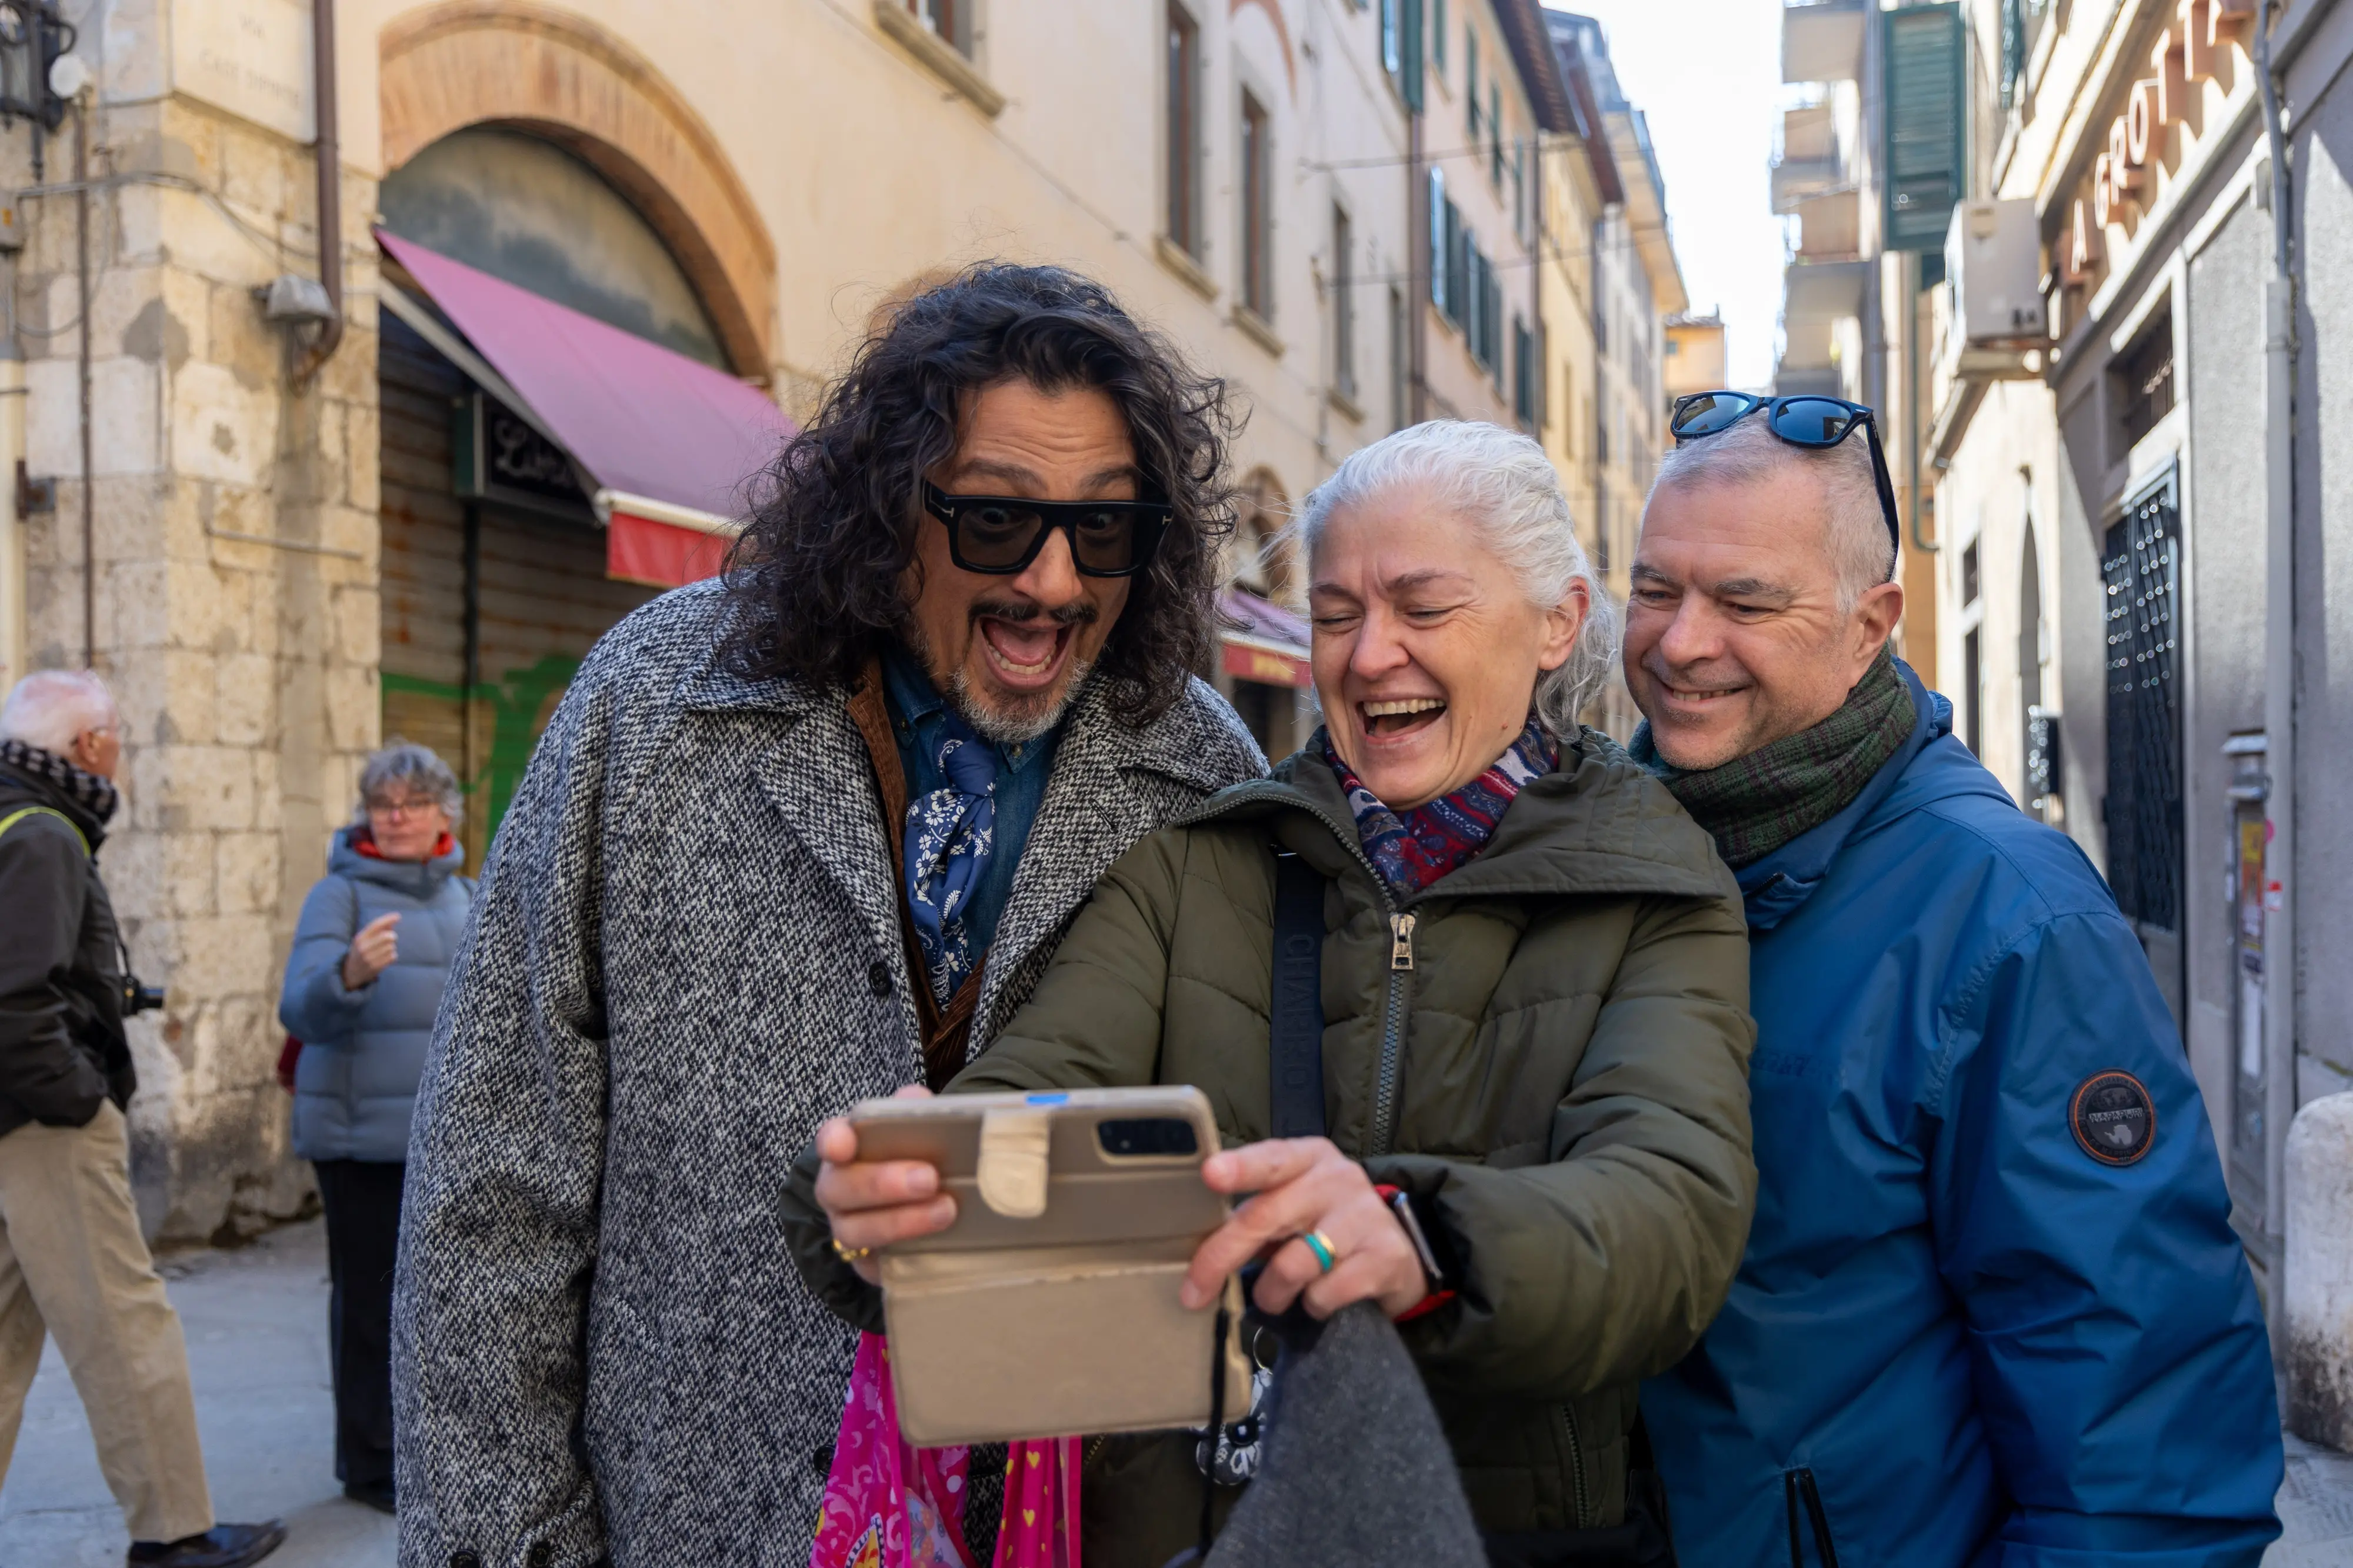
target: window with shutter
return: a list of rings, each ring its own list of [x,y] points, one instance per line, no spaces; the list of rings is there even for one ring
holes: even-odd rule
[[[1451,200],[1446,203],[1444,212],[1446,289],[1442,308],[1448,319],[1459,326],[1462,321],[1468,297],[1466,284],[1467,272],[1466,237],[1459,209]]]
[[[1424,0],[1397,0],[1400,14],[1401,48],[1400,91],[1409,111],[1419,113],[1424,103]]]
[[[1430,224],[1429,245],[1430,301],[1442,312],[1448,310],[1447,273],[1450,252],[1446,215],[1448,206],[1442,169],[1433,166],[1429,174],[1428,195]]]
[[[1477,33],[1466,24],[1464,47],[1466,121],[1469,142],[1474,148],[1478,142],[1480,130],[1479,65]]]
[[[1942,251],[1952,209],[1966,195],[1963,28],[1959,5],[1947,3],[1914,5],[1880,14],[1883,27],[1884,245],[1888,250]]]

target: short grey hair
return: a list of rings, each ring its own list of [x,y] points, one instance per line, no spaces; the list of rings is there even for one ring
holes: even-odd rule
[[[93,670],[81,668],[37,670],[16,682],[0,709],[0,739],[14,740],[55,754],[66,754],[80,733],[119,722],[119,709],[105,681]]]
[[[462,821],[464,804],[463,791],[453,771],[429,748],[396,737],[391,742],[367,758],[360,773],[353,826],[366,825],[368,801],[385,793],[391,785],[401,784],[431,796],[443,812],[453,828]]]
[[[1412,426],[1357,450],[1304,500],[1295,531],[1311,556],[1334,513],[1392,489],[1419,486],[1475,529],[1487,550],[1512,571],[1528,602],[1543,609],[1558,605],[1577,581],[1587,584],[1588,611],[1570,656],[1558,668],[1538,675],[1534,705],[1541,723],[1556,738],[1576,735],[1582,714],[1618,668],[1619,610],[1596,575],[1576,532],[1569,505],[1549,458],[1535,439],[1491,423],[1441,420]]]
[[[1826,545],[1831,555],[1842,611],[1851,611],[1867,591],[1894,579],[1897,552],[1881,503],[1868,446],[1868,433],[1859,430],[1829,449],[1799,447],[1774,436],[1761,416],[1751,415],[1719,434],[1683,442],[1664,456],[1653,482],[1651,495],[1672,487],[1685,490],[1712,487],[1736,489],[1761,483],[1788,468],[1800,467],[1814,474],[1823,494]]]

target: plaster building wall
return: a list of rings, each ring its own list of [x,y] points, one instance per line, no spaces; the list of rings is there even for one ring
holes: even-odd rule
[[[1613,590],[1621,594],[1651,479],[1665,444],[1661,370],[1662,339],[1653,280],[1638,250],[1632,223],[1622,208],[1605,216],[1594,232],[1598,296],[1603,322],[1599,414],[1605,489],[1600,523]],[[1635,180],[1648,177],[1639,165],[1627,173]]]
[[[2297,1102],[2353,1087],[2353,977],[2341,959],[2341,933],[2353,900],[2353,837],[2341,829],[2353,811],[2353,434],[2343,413],[2353,404],[2353,95],[2340,76],[2315,59],[2306,66],[2331,86],[2296,117],[2293,145],[2299,282],[2297,420],[2297,734],[2298,1041]]]
[[[2188,579],[2184,724],[2187,1011],[2184,1034],[2222,1148],[2231,1148],[2235,1004],[2238,983],[2229,797],[2235,768],[2221,749],[2231,735],[2263,730],[2266,537],[2263,424],[2263,288],[2271,271],[2272,222],[2245,195],[2237,195],[2210,240],[2189,260],[2186,272],[2189,435],[2186,574]]]
[[[1957,729],[1979,739],[1978,756],[2016,801],[2026,802],[2026,695],[2031,685],[2042,687],[2043,705],[2057,708],[2063,659],[2050,629],[2059,621],[2059,578],[2052,487],[2057,459],[2052,394],[2039,383],[2008,382],[1991,387],[1978,415],[1978,437],[1955,460],[1936,490],[1939,551],[1931,560],[1941,609],[1936,624],[1941,689],[1955,702]],[[2063,783],[2048,820],[2069,826],[2084,800]],[[1966,681],[1968,638],[1976,634],[1979,679],[1975,691]],[[2026,624],[2029,575],[2040,604],[2035,626]],[[1963,584],[1973,574],[1973,595]]]
[[[2090,395],[2073,400],[2059,390],[2052,475],[2048,486],[2057,523],[2046,549],[2057,565],[2058,592],[2048,603],[2053,620],[2068,780],[2072,795],[2067,832],[2105,873],[2106,858],[2103,802],[2107,790],[2109,761],[2105,746],[2107,660],[2109,654],[2103,615],[2107,597],[2100,567],[2100,544],[2106,519],[2089,506],[2079,480],[2079,453],[2098,450],[2105,439],[2099,398]]]
[[[1670,405],[1676,396],[1726,386],[1727,346],[1725,324],[1716,316],[1686,316],[1669,319],[1664,324],[1663,394]]]
[[[1544,149],[1545,202],[1538,276],[1550,378],[1543,399],[1541,437],[1561,479],[1584,547],[1597,565],[1601,563],[1601,477],[1597,424],[1600,412],[1595,323],[1597,272],[1591,241],[1602,205],[1585,143],[1572,133],[1546,137]]]
[[[1420,212],[1427,222],[1430,197],[1440,193],[1460,213],[1461,232],[1485,256],[1498,300],[1494,342],[1484,355],[1474,354],[1467,300],[1451,312],[1438,306],[1427,283],[1416,291],[1424,326],[1423,416],[1472,419],[1519,427],[1513,346],[1515,325],[1532,331],[1542,311],[1533,244],[1537,200],[1536,126],[1526,92],[1493,6],[1484,0],[1467,0],[1431,18],[1431,41],[1426,49],[1423,167],[1439,177],[1426,184]],[[1439,239],[1442,225],[1431,225],[1430,239]]]

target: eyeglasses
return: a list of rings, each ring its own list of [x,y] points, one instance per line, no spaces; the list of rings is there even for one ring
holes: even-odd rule
[[[1669,429],[1678,444],[1722,433],[1754,413],[1764,409],[1766,426],[1778,438],[1802,448],[1820,450],[1836,447],[1858,427],[1865,429],[1878,497],[1892,542],[1901,546],[1901,533],[1890,476],[1873,410],[1864,405],[1815,394],[1767,398],[1724,389],[1684,395],[1674,402]]]
[[[406,798],[397,800],[370,799],[364,804],[368,814],[395,817],[421,816],[427,812],[438,808],[438,802],[430,798]]]
[[[924,509],[948,529],[951,557],[957,568],[978,574],[1009,575],[1024,572],[1039,554],[1050,533],[1060,528],[1067,536],[1076,571],[1086,576],[1113,578],[1133,575],[1148,566],[1173,516],[1173,506],[1164,502],[1128,500],[1058,502],[1004,497],[948,495],[926,480],[922,488]]]

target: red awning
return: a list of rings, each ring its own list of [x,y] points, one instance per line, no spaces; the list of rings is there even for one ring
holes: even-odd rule
[[[542,426],[596,482],[594,509],[607,524],[609,576],[670,587],[715,574],[737,525],[742,483],[768,464],[793,426],[763,392],[717,370],[378,228],[376,237],[528,406],[516,411]]]
[[[1309,665],[1309,626],[1304,616],[1234,585],[1221,590],[1216,603],[1222,623],[1220,632],[1222,668],[1229,676],[1266,684],[1301,689],[1313,686]]]

